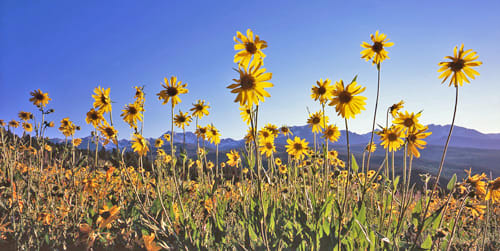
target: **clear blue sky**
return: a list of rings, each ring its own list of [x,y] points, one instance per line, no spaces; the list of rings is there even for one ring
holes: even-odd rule
[[[478,52],[483,65],[478,69],[481,75],[471,84],[460,88],[460,101],[456,124],[486,132],[500,132],[500,72],[500,29],[499,1],[493,1],[192,1],[18,1],[2,0],[0,6],[0,119],[9,120],[15,118],[20,110],[36,111],[28,100],[30,91],[39,88],[53,98],[49,106],[57,111],[48,117],[59,125],[60,118],[69,117],[83,128],[76,136],[87,136],[92,127],[83,120],[92,103],[91,92],[98,85],[111,88],[111,97],[114,102],[113,117],[121,138],[130,137],[131,130],[119,118],[123,106],[132,101],[135,85],[146,85],[145,137],[155,137],[170,128],[170,106],[162,106],[156,95],[160,90],[163,78],[175,75],[188,84],[189,94],[182,96],[182,102],[177,108],[187,111],[196,99],[206,99],[212,107],[210,116],[202,119],[201,124],[212,123],[221,130],[223,137],[242,138],[246,128],[239,115],[238,105],[233,102],[235,96],[226,88],[237,75],[233,70],[233,35],[250,28],[268,42],[266,68],[273,73],[271,95],[261,107],[260,122],[303,126],[307,118],[307,106],[312,112],[319,109],[319,105],[310,100],[310,87],[320,78],[351,80],[356,73],[360,84],[367,87],[365,94],[368,98],[367,110],[350,122],[350,128],[357,132],[370,131],[376,92],[376,68],[360,58],[361,41],[369,41],[369,36],[377,30],[387,34],[396,45],[389,49],[390,60],[383,62],[380,111],[403,98],[409,111],[423,110],[422,123],[449,124],[454,100],[454,89],[440,84],[437,64],[443,57],[451,54],[454,46],[462,43]],[[331,121],[343,127],[343,123],[331,108],[327,110]],[[62,137],[55,127],[47,133],[52,137]],[[385,120],[380,115],[379,124]]]

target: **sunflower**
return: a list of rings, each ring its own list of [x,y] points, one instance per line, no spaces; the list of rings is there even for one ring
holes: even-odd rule
[[[33,119],[33,114],[29,112],[26,112],[22,111],[18,113],[18,117],[23,121],[27,121],[31,119]]]
[[[248,125],[251,123],[251,116],[252,110],[251,106],[246,105],[244,106],[240,106],[239,110],[241,111],[240,114],[244,122]]]
[[[192,111],[192,116],[199,117],[197,118],[201,118],[204,116],[209,115],[209,111],[207,110],[211,107],[208,105],[208,101],[206,104],[204,100],[198,100],[197,103],[194,103],[192,108],[189,110]]]
[[[488,190],[485,200],[489,200],[491,199],[493,203],[499,202],[500,200],[500,177],[498,177],[494,180],[489,182],[488,186]]]
[[[80,138],[76,138],[72,140],[72,143],[74,147],[78,147],[82,142],[82,139]]]
[[[154,241],[155,235],[153,232],[151,235],[143,235],[143,239],[145,247],[147,251],[158,251],[162,249],[161,247],[157,245]]]
[[[421,113],[414,114],[413,111],[411,114],[406,111],[404,113],[402,112],[398,112],[398,116],[393,120],[393,124],[398,128],[403,131],[405,131],[414,128],[418,130],[422,129],[425,127],[424,126],[418,123],[418,119],[421,115]]]
[[[94,99],[93,107],[97,109],[103,113],[111,112],[112,108],[110,96],[109,97],[110,92],[110,88],[104,89],[99,86],[94,89],[94,94],[92,96]]]
[[[379,64],[386,59],[389,59],[388,54],[384,47],[390,47],[395,44],[392,42],[388,42],[388,39],[385,34],[381,33],[379,35],[379,31],[376,31],[375,35],[371,34],[370,36],[373,43],[373,46],[366,42],[364,42],[360,45],[365,49],[361,52],[362,58],[366,59],[366,61],[373,59],[372,64]]]
[[[241,32],[237,31],[237,35],[233,39],[236,44],[234,46],[234,50],[239,51],[234,57],[234,62],[246,67],[249,63],[253,55],[254,59],[252,62],[252,66],[260,62],[267,56],[261,51],[267,47],[267,42],[263,40],[260,40],[259,36],[255,34],[255,40],[254,38],[254,34],[249,28],[247,31],[247,36],[244,36]]]
[[[279,131],[276,125],[274,125],[270,123],[269,123],[265,125],[264,128],[271,132],[274,137],[278,137]]]
[[[99,228],[111,228],[111,223],[119,217],[119,215],[120,207],[115,205],[111,207],[111,208],[106,205],[104,205],[102,210],[101,208],[99,211],[99,216],[96,223],[98,224]]]
[[[160,148],[162,147],[164,143],[162,139],[161,138],[157,138],[155,141],[155,146],[156,148]]]
[[[286,165],[280,165],[279,168],[279,172],[282,174],[286,174],[288,172],[287,167]]]
[[[52,121],[51,121],[47,123],[47,127],[50,127],[51,128],[55,126],[55,123]]]
[[[244,135],[245,143],[248,144],[254,141],[254,130],[252,128],[248,128],[250,129],[247,129],[247,132],[245,136]]]
[[[93,107],[86,115],[86,122],[87,124],[91,124],[95,127],[97,127],[102,123],[104,119],[103,114],[101,110],[95,110]]]
[[[444,78],[442,82],[443,83],[452,75],[448,86],[454,85],[455,87],[462,86],[464,81],[470,83],[469,79],[467,77],[475,79],[475,75],[480,75],[477,71],[470,67],[476,67],[481,65],[483,63],[480,61],[475,61],[479,56],[474,52],[471,49],[464,51],[464,46],[463,43],[457,52],[457,46],[455,46],[454,51],[454,56],[447,56],[444,58],[452,60],[448,62],[440,62],[438,65],[442,67],[437,72],[442,72],[439,78]]]
[[[24,130],[24,131],[28,132],[32,132],[33,131],[33,127],[31,123],[24,122],[23,121],[22,126]]]
[[[276,158],[275,160],[275,164],[278,166],[282,165],[282,160],[280,158]]]
[[[241,159],[239,153],[236,151],[232,150],[228,153],[226,153],[226,155],[228,159],[227,164],[232,167],[236,166],[239,162]]]
[[[28,100],[31,102],[36,106],[39,107],[45,107],[51,99],[50,97],[49,99],[48,93],[44,93],[39,89],[31,92],[30,93],[31,96],[33,97]]]
[[[312,132],[315,133],[320,133],[324,127],[325,124],[328,123],[329,119],[327,116],[323,117],[323,112],[319,111],[318,112],[311,114],[310,115],[307,121],[307,122],[311,128],[312,126]]]
[[[333,92],[333,97],[329,105],[334,106],[338,114],[347,119],[353,118],[363,110],[365,110],[364,106],[366,105],[365,100],[368,98],[361,96],[354,96],[359,94],[365,90],[366,88],[356,84],[356,77],[350,84],[345,87],[343,80],[336,82],[334,91]]]
[[[331,85],[331,80],[329,79],[325,79],[324,81],[321,79],[315,83],[318,86],[313,86],[311,90],[312,94],[311,93],[311,98],[315,100],[319,100],[321,104],[327,103],[325,102],[329,100],[330,100],[332,96],[332,92],[334,87],[335,86]]]
[[[293,134],[288,126],[284,125],[279,128],[280,131],[284,136],[293,135]]]
[[[333,143],[335,143],[338,139],[339,138],[341,133],[336,125],[328,125],[324,131],[322,137],[329,140]]]
[[[18,128],[19,126],[19,122],[15,120],[10,120],[12,121],[9,121],[8,125],[9,127]]]
[[[370,145],[370,143],[365,147],[365,151],[369,152],[373,152],[372,153],[376,150],[376,145],[375,143],[371,143]]]
[[[220,134],[217,128],[213,126],[213,124],[209,125],[207,125],[207,131],[206,135],[210,143],[217,145],[220,143]]]
[[[274,138],[266,138],[268,139],[263,139],[259,140],[259,146],[261,155],[263,155],[265,154],[267,158],[271,157],[274,152],[276,152],[276,150],[274,142]]]
[[[131,127],[136,127],[137,121],[142,121],[142,112],[144,111],[143,107],[137,104],[133,103],[126,105],[121,116],[125,122],[127,122],[130,126]]]
[[[3,119],[0,119],[0,126],[4,127],[6,124]]]
[[[163,104],[167,104],[171,98],[172,106],[174,107],[179,103],[181,103],[181,99],[179,98],[179,94],[183,94],[188,93],[187,84],[182,84],[182,82],[177,80],[177,77],[173,76],[172,76],[169,81],[167,78],[164,78],[164,84],[161,85],[166,89],[160,91],[157,95],[159,99],[159,100],[163,100]]]
[[[470,184],[474,189],[475,195],[480,196],[478,197],[482,198],[487,195],[486,194],[487,184],[485,180],[487,178],[486,174],[482,173],[481,175],[477,174],[471,176],[471,171],[470,169],[465,171],[469,174],[466,180],[466,183]]]
[[[171,135],[169,133],[165,133],[163,136],[164,139],[168,142],[172,141],[171,140]]]
[[[60,131],[67,137],[74,135],[75,131],[77,128],[78,127],[74,125],[72,121],[69,120],[69,118],[63,118],[60,123],[61,123],[61,126],[59,128]]]
[[[417,158],[421,157],[420,156],[418,149],[423,149],[426,144],[426,142],[422,140],[432,134],[432,132],[424,132],[429,129],[426,125],[425,127],[419,130],[415,127],[408,131],[407,142],[408,144],[407,155],[411,154]]]
[[[396,117],[398,112],[399,112],[399,110],[403,108],[404,102],[402,99],[401,101],[397,103],[392,105],[389,109],[390,112],[393,118],[395,118]]]
[[[111,126],[106,123],[104,124],[99,126],[98,129],[101,133],[106,139],[106,141],[104,145],[108,145],[106,144],[111,140],[116,145],[118,144],[117,139],[117,130],[115,130],[113,126]]]
[[[213,162],[211,161],[209,161],[207,165],[207,168],[210,169],[211,169],[215,166]]]
[[[132,145],[133,150],[139,154],[139,155],[144,156],[149,151],[148,144],[146,140],[142,135],[138,134],[133,134]]]
[[[478,203],[467,203],[465,207],[473,218],[482,217],[483,214],[485,213],[486,205],[482,205]]]
[[[145,100],[144,87],[138,87],[136,86],[134,87],[136,91],[134,97],[136,100],[136,102],[134,103],[143,104],[144,104]]]
[[[196,131],[195,129],[195,133],[198,138],[203,138],[201,139],[205,140],[207,131],[207,129],[208,128],[204,127],[198,125]]]
[[[265,128],[262,128],[258,133],[258,137],[259,141],[261,140],[274,139],[274,134],[269,130]]]
[[[192,120],[191,116],[189,116],[187,112],[185,113],[184,113],[181,111],[179,111],[179,114],[175,115],[174,120],[175,125],[180,128],[184,129],[186,127],[184,126],[189,126],[189,125]]]
[[[270,95],[264,88],[272,87],[273,83],[266,82],[272,78],[272,73],[267,73],[265,68],[260,69],[263,63],[260,63],[256,66],[250,66],[249,71],[245,68],[236,70],[240,73],[240,79],[233,79],[236,83],[231,84],[226,88],[232,89],[230,93],[239,93],[234,101],[235,102],[239,102],[241,106],[247,105],[251,106],[254,104],[258,105],[260,101],[264,102],[264,97],[270,97]]]
[[[307,152],[308,148],[308,142],[304,141],[306,140],[298,137],[296,137],[292,140],[293,139],[287,139],[287,143],[286,148],[287,153],[294,157],[296,159],[303,159],[305,153]]]
[[[392,127],[388,129],[384,128],[379,134],[381,137],[382,144],[384,147],[384,149],[389,148],[389,151],[392,152],[397,151],[401,146],[404,142],[401,138],[402,134],[401,130],[393,126]]]

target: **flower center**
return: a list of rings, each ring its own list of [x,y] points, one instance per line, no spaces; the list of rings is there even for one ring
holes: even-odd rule
[[[457,72],[461,70],[462,70],[465,65],[465,61],[462,59],[456,59],[458,60],[449,63],[449,67],[450,67],[452,71]]]
[[[111,215],[109,211],[104,211],[106,212],[103,212],[101,216],[105,219],[108,219]]]
[[[417,138],[416,135],[412,134],[408,136],[408,141],[411,142],[415,142]]]
[[[407,118],[404,120],[404,124],[406,127],[410,127],[414,125],[414,123],[413,119],[409,118]]]
[[[108,128],[105,129],[105,132],[108,137],[110,137],[114,136],[114,132],[113,129],[108,127]]]
[[[105,95],[101,95],[100,99],[102,103],[106,105],[107,103],[108,105],[108,100],[106,96]]]
[[[248,74],[246,74],[242,76],[240,80],[242,90],[249,90],[254,89],[255,85],[255,81],[254,77]]]
[[[266,143],[266,148],[268,149],[272,149],[273,147],[273,145],[269,142]]]
[[[166,90],[168,96],[172,97],[177,95],[178,93],[178,92],[177,88],[173,87],[168,87]]]
[[[132,106],[130,106],[129,109],[129,113],[132,115],[138,114],[136,113],[138,112],[136,108]]]
[[[91,119],[94,120],[98,120],[99,117],[98,117],[97,113],[93,112],[95,113],[91,113]]]
[[[339,96],[339,101],[342,103],[348,103],[350,102],[352,98],[351,93],[350,93],[347,91],[343,91],[339,94],[338,98]]]
[[[313,124],[319,124],[320,122],[320,118],[318,117],[314,117],[312,121]]]
[[[322,86],[320,88],[319,86],[318,93],[318,94],[322,95],[326,93],[326,88]]]
[[[255,44],[251,42],[247,42],[245,45],[245,47],[246,51],[252,54],[255,54],[257,52],[257,48]]]
[[[262,134],[263,137],[266,138],[270,136],[268,132],[267,131],[263,131]]]
[[[44,96],[40,93],[36,93],[35,95],[35,99],[40,101],[44,100]]]
[[[294,149],[297,151],[299,151],[303,149],[302,146],[303,145],[299,143],[295,143],[294,145]]]
[[[186,117],[180,116],[179,118],[179,122],[182,123],[184,123],[186,121]]]
[[[391,141],[396,141],[398,137],[395,133],[389,133],[388,136],[388,140]]]
[[[372,47],[372,50],[376,53],[378,53],[383,50],[383,44],[380,42],[375,42]]]

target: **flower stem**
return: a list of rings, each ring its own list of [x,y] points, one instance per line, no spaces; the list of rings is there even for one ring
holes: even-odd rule
[[[380,86],[380,64],[381,63],[377,64],[378,75],[377,88],[376,101],[375,105],[373,121],[372,126],[371,137],[369,145],[370,148],[373,142],[374,132],[375,128],[377,111],[379,98]],[[371,155],[371,151],[369,151],[368,154],[366,167],[366,171],[370,170],[369,169]]]

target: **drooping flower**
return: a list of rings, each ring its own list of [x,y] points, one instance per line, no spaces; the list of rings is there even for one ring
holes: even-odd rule
[[[393,118],[395,118],[396,117],[398,112],[399,112],[399,110],[403,108],[404,102],[402,99],[401,101],[397,103],[392,105],[389,109],[390,112]]]
[[[378,64],[385,60],[385,59],[389,59],[388,54],[384,47],[390,47],[395,44],[392,42],[388,42],[389,40],[385,34],[381,33],[379,35],[379,31],[376,31],[375,35],[371,34],[370,36],[373,43],[374,44],[370,44],[366,42],[362,42],[361,46],[365,49],[359,54],[363,55],[360,57],[363,58],[367,61],[371,60],[373,58],[372,64]]]
[[[251,106],[250,106],[244,105],[246,106],[240,106],[239,110],[241,111],[240,114],[244,122],[246,122],[247,125],[250,125],[251,121],[251,116],[252,110]]]
[[[464,46],[463,43],[457,52],[457,46],[455,46],[454,51],[454,56],[446,56],[445,59],[452,60],[447,62],[440,62],[438,65],[442,67],[437,72],[442,72],[439,78],[443,78],[442,84],[451,76],[449,86],[454,85],[455,87],[462,86],[464,81],[470,83],[469,78],[475,79],[475,75],[480,75],[477,71],[470,67],[476,67],[481,65],[483,63],[480,61],[475,61],[479,56],[474,52],[471,49],[464,51]]]
[[[132,143],[132,149],[136,152],[141,156],[144,156],[149,151],[148,144],[146,140],[142,135],[138,134],[133,134]]]
[[[93,108],[97,109],[103,113],[107,113],[112,111],[112,108],[110,96],[109,97],[110,92],[110,88],[104,89],[99,86],[94,89],[94,93],[96,93],[91,96],[94,98]]]
[[[366,100],[368,98],[361,96],[355,96],[365,90],[366,88],[356,84],[356,77],[350,84],[344,87],[344,84],[343,80],[336,82],[334,91],[333,92],[333,97],[329,105],[335,107],[336,112],[344,118],[348,119],[353,118],[363,110],[365,110]]]
[[[102,206],[104,208],[99,210],[99,216],[96,222],[101,229],[104,228],[111,228],[111,225],[119,216],[120,207],[115,205],[111,207],[111,208],[106,205]]]

